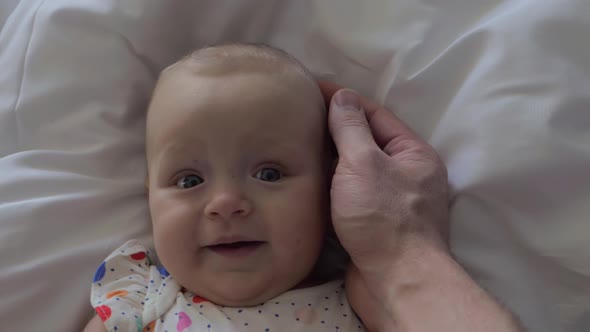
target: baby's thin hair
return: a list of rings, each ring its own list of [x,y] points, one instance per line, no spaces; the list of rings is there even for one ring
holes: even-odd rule
[[[315,84],[315,77],[306,67],[293,56],[281,49],[260,43],[227,43],[209,46],[195,50],[190,54],[184,57],[174,64],[165,69],[162,73],[163,76],[180,68],[189,68],[200,74],[207,75],[212,75],[228,73],[236,71],[251,71],[266,72],[274,74],[283,75],[291,73],[298,73]]]

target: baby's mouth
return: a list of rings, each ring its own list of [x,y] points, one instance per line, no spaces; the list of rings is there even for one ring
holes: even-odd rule
[[[259,245],[263,243],[262,241],[238,241],[236,242],[219,244],[210,246],[208,247],[215,247],[231,249],[238,249],[251,246],[255,246]]]
[[[253,253],[262,246],[266,242],[260,241],[236,241],[238,242],[224,243],[205,247],[215,253],[228,257],[244,257],[249,255]]]

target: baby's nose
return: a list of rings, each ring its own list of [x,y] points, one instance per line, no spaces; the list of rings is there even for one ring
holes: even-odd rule
[[[250,213],[252,208],[250,202],[245,198],[233,193],[220,193],[213,197],[206,207],[204,212],[206,216],[212,219],[229,219],[237,217],[245,217]]]

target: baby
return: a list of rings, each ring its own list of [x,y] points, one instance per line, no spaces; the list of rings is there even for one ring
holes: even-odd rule
[[[153,264],[146,249],[136,241],[129,241],[113,253],[100,265],[92,284],[91,301],[98,315],[87,327],[88,331],[183,331],[362,331],[364,328],[348,304],[341,280],[321,281],[316,272],[329,227],[329,190],[333,159],[327,128],[327,116],[322,96],[312,76],[295,60],[285,53],[267,46],[243,44],[230,44],[200,49],[164,70],[159,79],[148,111],[147,128],[148,193],[156,252],[161,266]]]

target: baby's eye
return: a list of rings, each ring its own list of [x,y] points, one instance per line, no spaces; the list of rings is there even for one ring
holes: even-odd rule
[[[179,187],[183,189],[188,189],[196,186],[204,182],[204,180],[200,177],[196,175],[192,174],[190,175],[184,176],[178,180],[177,185]]]
[[[263,168],[256,173],[255,178],[259,179],[263,181],[272,182],[278,181],[281,177],[281,172],[273,168]]]

